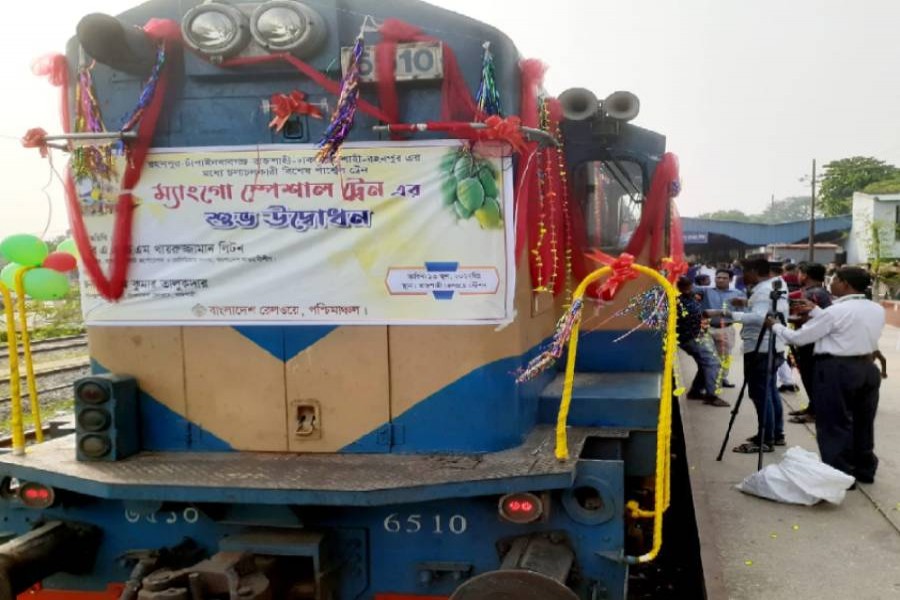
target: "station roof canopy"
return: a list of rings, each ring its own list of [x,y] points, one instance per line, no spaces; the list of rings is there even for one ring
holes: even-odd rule
[[[715,220],[687,217],[681,217],[686,245],[703,240],[712,234],[731,238],[747,246],[764,246],[772,244],[793,244],[807,240],[809,232],[809,220],[772,224],[754,223],[734,221]],[[841,233],[850,231],[852,220],[851,215],[817,218],[815,225],[816,240],[825,238],[831,240],[839,238]]]

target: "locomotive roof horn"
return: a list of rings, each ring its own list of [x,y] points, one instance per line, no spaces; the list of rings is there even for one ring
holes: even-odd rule
[[[589,90],[584,88],[569,88],[559,95],[559,99],[565,118],[571,120],[580,121],[594,118],[600,110],[600,104],[595,94]]]
[[[570,120],[579,121],[596,118],[598,115],[622,122],[630,121],[638,115],[640,108],[640,101],[635,94],[625,91],[615,91],[600,102],[594,93],[584,88],[569,88],[559,96],[565,118]]]
[[[626,91],[616,91],[605,98],[601,105],[601,109],[608,117],[618,121],[627,122],[633,120],[638,114],[640,110],[640,102],[638,97],[633,93]]]
[[[140,28],[125,25],[117,18],[101,13],[94,13],[86,16],[77,24],[76,33],[79,42],[86,53],[98,62],[109,66],[117,70],[140,76],[149,75],[155,63],[156,49],[153,43]]]

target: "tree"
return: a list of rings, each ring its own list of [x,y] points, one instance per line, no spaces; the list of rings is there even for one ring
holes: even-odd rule
[[[825,173],[821,184],[820,203],[824,216],[834,216],[847,214],[851,213],[852,196],[854,192],[862,190],[870,184],[892,178],[900,174],[900,170],[894,166],[873,157],[856,156],[849,158],[833,161],[825,165]]]
[[[810,196],[796,196],[778,200],[769,205],[759,216],[759,222],[770,224],[807,220],[810,216]]]
[[[721,210],[700,214],[695,218],[722,221],[755,222],[756,222],[757,217],[748,215],[737,209],[731,209],[727,210]]]
[[[862,191],[867,194],[895,194],[900,193],[900,175],[896,175],[889,179],[880,181],[867,185]]]

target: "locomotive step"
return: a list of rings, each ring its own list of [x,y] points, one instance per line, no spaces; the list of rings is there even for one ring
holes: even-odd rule
[[[654,430],[657,425],[662,374],[658,372],[586,372],[575,374],[573,390],[568,423],[573,426],[621,428],[631,430]],[[540,398],[539,419],[545,423],[556,423],[565,375],[560,372],[543,391]]]
[[[569,428],[570,461],[558,461],[555,456],[555,428],[540,426],[517,448],[479,455],[323,454],[295,454],[248,452],[214,452],[202,453],[144,452],[118,462],[80,462],[75,459],[75,435],[70,435],[28,448],[26,456],[0,455],[0,471],[24,481],[37,480],[52,486],[102,498],[183,502],[223,502],[269,504],[370,506],[419,501],[571,487],[579,457],[588,440],[627,437],[629,432],[607,428]]]

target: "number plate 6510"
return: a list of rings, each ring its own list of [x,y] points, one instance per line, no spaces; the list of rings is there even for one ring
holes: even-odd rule
[[[439,80],[443,78],[443,69],[442,46],[437,42],[398,43],[396,47],[395,76],[395,81],[424,80]],[[374,48],[366,47],[363,51],[359,64],[361,80],[367,82],[377,81],[375,54]],[[341,54],[342,73],[346,74],[346,68],[352,51],[351,47],[342,47]]]

